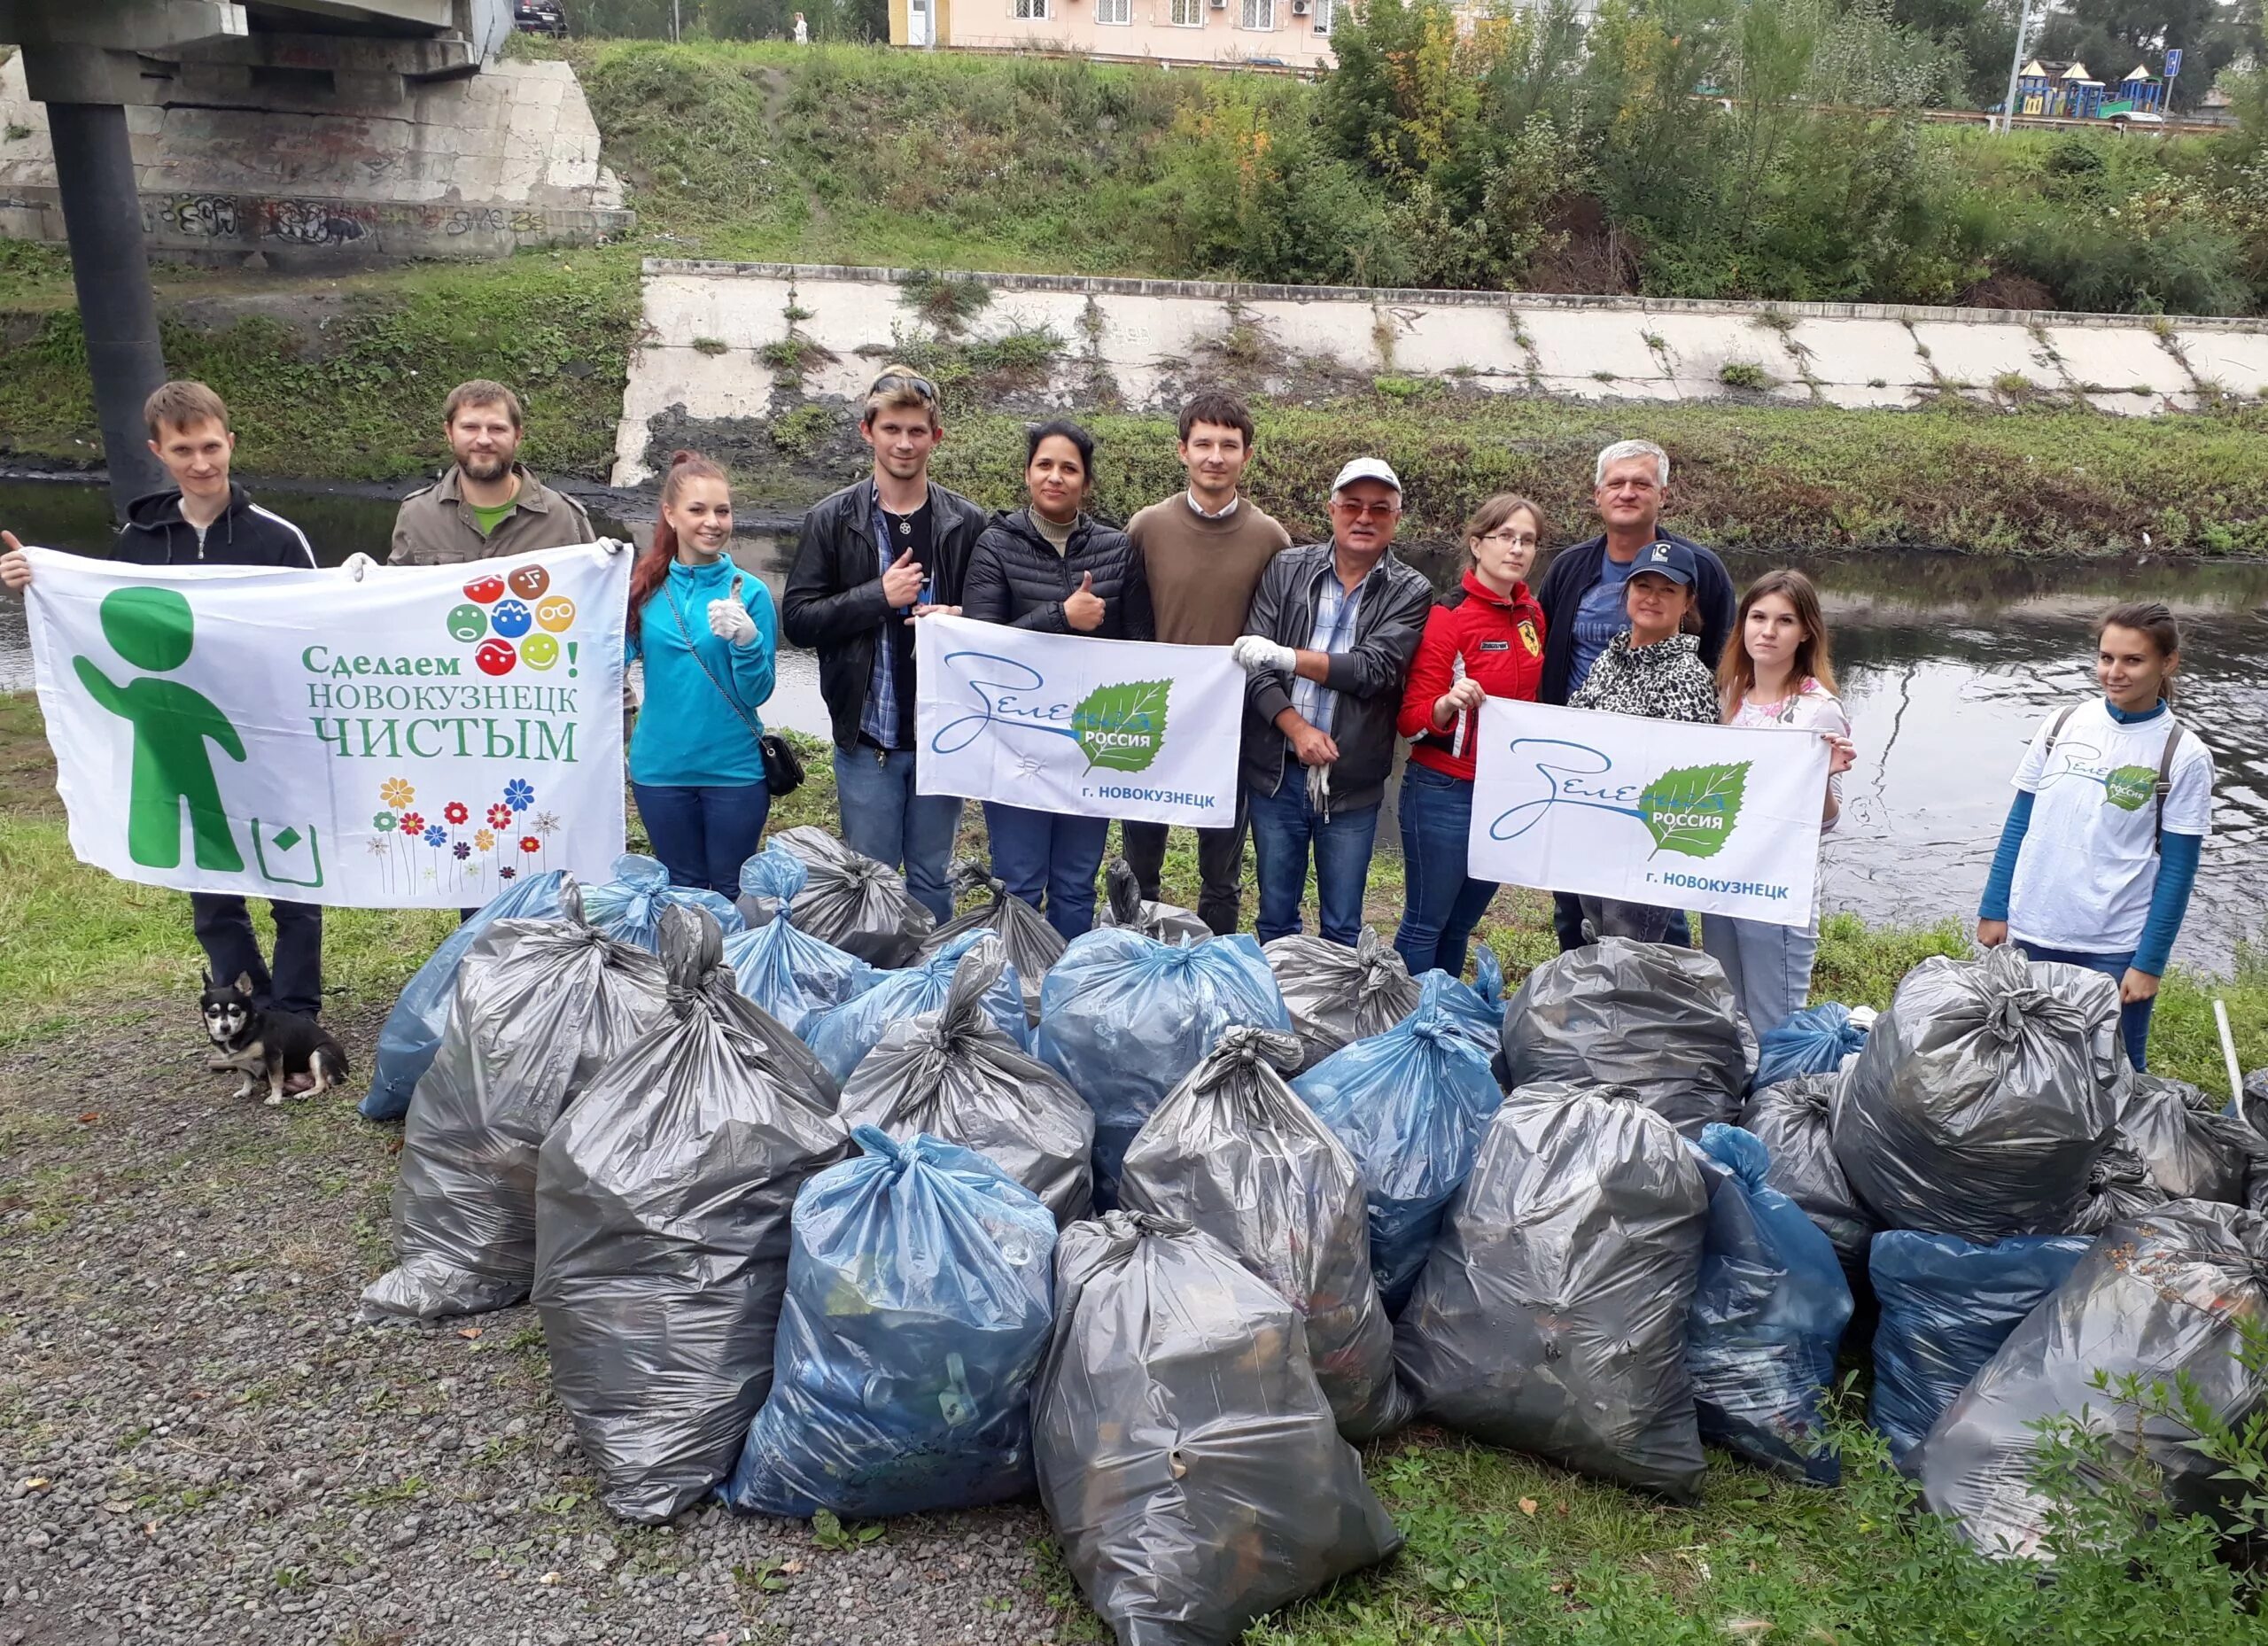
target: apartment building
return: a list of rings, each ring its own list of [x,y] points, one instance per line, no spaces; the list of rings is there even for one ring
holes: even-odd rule
[[[1049,48],[1100,58],[1176,63],[1254,63],[1305,69],[1327,64],[1334,0],[889,0],[891,41],[897,45],[985,48]]]

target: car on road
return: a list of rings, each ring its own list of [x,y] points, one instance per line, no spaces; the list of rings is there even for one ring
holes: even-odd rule
[[[514,0],[514,20],[516,28],[521,31],[557,35],[564,33],[563,12],[558,0]]]

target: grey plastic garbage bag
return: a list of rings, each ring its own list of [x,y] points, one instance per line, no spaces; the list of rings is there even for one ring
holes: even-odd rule
[[[1005,948],[998,936],[985,932],[960,955],[943,1007],[893,1022],[843,1084],[841,1112],[846,1125],[874,1127],[897,1139],[922,1133],[983,1153],[1044,1201],[1060,1224],[1084,1217],[1091,1207],[1094,1113],[1056,1071],[1033,1059],[994,1021],[985,1004],[1006,967]]]
[[[706,912],[674,908],[663,914],[659,940],[671,978],[666,1017],[604,1068],[544,1143],[539,1165],[536,1303],[542,1317],[555,1388],[611,1511],[630,1521],[663,1522],[700,1499],[728,1471],[772,1381],[774,1332],[787,1281],[790,1210],[805,1180],[850,1151],[832,1081],[787,1029],[740,996],[722,959],[722,935]]]
[[[983,866],[966,861],[955,866],[956,891],[983,890],[987,896],[984,904],[937,928],[920,947],[920,959],[928,959],[953,939],[973,930],[996,934],[1020,982],[1028,1021],[1037,1023],[1044,977],[1064,951],[1066,941],[1033,906],[1008,892],[1004,881],[992,876]]]
[[[1705,1469],[1686,1354],[1708,1211],[1708,1190],[1697,1160],[1674,1127],[1632,1091],[1544,1083],[1517,1090],[1498,1112],[1395,1333],[1401,1373],[1425,1415],[1493,1444],[1527,1451],[1581,1471],[1685,1502],[1696,1497]]]
[[[1734,1120],[1749,1082],[1750,1048],[1742,1018],[1719,962],[1698,950],[1610,937],[1553,958],[1531,972],[1506,1008],[1503,1021],[1503,1074],[1514,1089],[1548,1080],[1619,1085],[1628,1088],[1692,1139],[1706,1123]]]
[[[2137,1150],[2152,1181],[2171,1199],[2192,1198],[2241,1204],[2253,1161],[2268,1156],[2268,1143],[2210,1095],[2185,1082],[2145,1073],[2137,1075],[2118,1128],[2119,1135]]]
[[[2210,1410],[2239,1427],[2268,1403],[2268,1382],[2241,1362],[2243,1327],[2268,1328],[2268,1221],[2239,1207],[2186,1199],[2108,1230],[2051,1297],[2024,1318],[1938,1422],[1911,1460],[1929,1510],[1954,1518],[1966,1539],[1987,1555],[2040,1558],[2052,1507],[2036,1487],[2031,1467],[2043,1419],[2075,1417],[2101,1440],[2111,1470],[2140,1456],[2159,1475],[2168,1512],[2212,1514],[2243,1488],[2191,1444],[2195,1435],[2186,1425],[2124,1409],[2094,1386],[2097,1376],[2137,1373],[2170,1386],[2186,1377]]]
[[[1982,1242],[2009,1234],[2069,1232],[2088,1197],[2090,1171],[2116,1129],[2132,1076],[2117,1037],[2120,1005],[2116,982],[2087,968],[2030,960],[2012,943],[1976,962],[1931,956],[1907,974],[1849,1070],[1832,1118],[1836,1153],[1852,1188],[1886,1226],[1956,1234]]]
[[[997,936],[983,929],[963,933],[916,966],[879,974],[874,982],[850,1000],[811,1021],[806,1032],[807,1043],[839,1083],[845,1081],[894,1023],[940,1008],[946,1001],[959,962],[971,949],[984,943],[999,946]],[[981,998],[983,1008],[1003,1032],[1021,1044],[1026,1044],[1028,1027],[1019,982],[1013,965],[1006,965]]]
[[[591,924],[615,938],[653,951],[657,947],[660,914],[671,907],[699,908],[710,912],[726,933],[741,930],[744,921],[731,900],[706,889],[672,885],[667,870],[656,858],[627,852],[614,860],[610,880],[583,888],[583,912]]]
[[[496,921],[474,940],[460,968],[449,1024],[431,1067],[418,1084],[406,1125],[392,1208],[397,1266],[365,1290],[361,1312],[365,1321],[433,1318],[502,1308],[526,1298],[535,1269],[537,1152],[559,1116],[604,1066],[662,1017],[668,982],[660,961],[644,948],[610,937],[582,920],[579,890],[571,878],[561,886],[559,920]]]
[[[2087,1196],[2070,1228],[2075,1234],[2098,1234],[2113,1224],[2153,1209],[2174,1199],[2151,1179],[2147,1164],[2131,1140],[2122,1132],[2113,1136],[2090,1169]]]
[[[1892,1458],[1900,1464],[2023,1318],[2062,1284],[2093,1242],[2083,1236],[2016,1236],[1983,1246],[1953,1236],[1889,1230],[1876,1236],[1870,1249],[1870,1277],[1881,1308],[1873,1342],[1874,1377],[1868,1417],[1887,1439]]]
[[[789,915],[800,929],[883,969],[909,967],[936,923],[929,911],[912,899],[900,873],[853,850],[815,826],[801,826],[772,835],[771,843],[793,852],[805,863],[808,882],[790,904]]]
[[[1198,915],[1184,907],[1142,898],[1135,870],[1122,858],[1112,859],[1104,871],[1106,898],[1097,912],[1097,922],[1099,927],[1126,928],[1169,943],[1184,937],[1201,939],[1215,935]]]
[[[1020,1496],[1033,1487],[1029,1391],[1051,1338],[1054,1222],[1036,1198],[981,1155],[921,1133],[902,1144],[868,1126],[854,1131],[862,1153],[813,1177],[795,1207],[787,1297],[781,1316],[773,1381],[722,1495],[734,1510],[801,1518],[820,1510],[867,1518],[975,1507]]]
[[[1281,990],[1302,1049],[1300,1070],[1304,1071],[1354,1041],[1386,1031],[1417,1009],[1422,991],[1396,951],[1366,926],[1352,948],[1317,936],[1295,934],[1263,944],[1263,952]]]
[[[1793,1200],[1833,1243],[1848,1277],[1864,1277],[1868,1246],[1877,1224],[1850,1187],[1833,1150],[1829,1115],[1842,1077],[1837,1074],[1798,1075],[1754,1092],[1743,1108],[1740,1125],[1765,1143],[1770,1162],[1765,1181]]]
[[[377,1034],[372,1083],[358,1111],[363,1119],[380,1122],[400,1119],[407,1109],[416,1083],[430,1067],[447,1027],[458,967],[475,938],[499,919],[556,919],[563,870],[529,875],[512,881],[450,933],[407,983]]]
[[[1393,1336],[1371,1271],[1367,1205],[1362,1175],[1345,1146],[1285,1083],[1301,1053],[1295,1037],[1239,1025],[1223,1031],[1213,1049],[1150,1116],[1126,1152],[1121,1182],[1122,1204],[1129,1210],[1186,1223],[1218,1239],[1301,1313],[1315,1373],[1347,1438],[1364,1440],[1398,1427],[1409,1414],[1395,1381]]]
[[[1296,1312],[1214,1238],[1178,1223],[1115,1213],[1066,1229],[1056,1247],[1056,1329],[1034,1394],[1034,1440],[1041,1500],[1072,1573],[1121,1646],[1224,1646],[1258,1617],[1395,1553],[1402,1541],[1363,1477],[1359,1455],[1340,1437],[1309,1359],[1306,1334]]]
[[[1239,1024],[1291,1032],[1293,1024],[1266,959],[1252,937],[1239,935],[1169,945],[1125,929],[1093,930],[1073,941],[1045,982],[1034,1054],[1060,1073],[1097,1115],[1095,1200],[1102,1210],[1117,1206],[1116,1176],[1124,1150],[1148,1115],[1197,1064],[1226,1029]]]

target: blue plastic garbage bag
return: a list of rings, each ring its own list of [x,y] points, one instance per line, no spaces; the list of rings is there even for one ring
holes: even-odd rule
[[[1098,928],[1073,940],[1045,981],[1034,1053],[1064,1076],[1095,1111],[1097,1121],[1095,1206],[1098,1212],[1117,1208],[1119,1173],[1126,1149],[1148,1117],[1213,1047],[1223,1029],[1239,1024],[1292,1033],[1293,1023],[1273,973],[1257,942],[1245,934],[1167,944],[1124,928]]]
[[[1453,1028],[1490,1054],[1497,1051],[1503,1008],[1501,970],[1495,975],[1495,995],[1457,980],[1438,967],[1419,974],[1420,998],[1403,1023],[1432,1009],[1447,1014]]]
[[[1893,1460],[1901,1463],[2029,1313],[2064,1282],[2094,1241],[2083,1236],[2014,1236],[1981,1246],[1953,1235],[1890,1230],[1876,1235],[1869,1251],[1869,1272],[1881,1309],[1874,1346],[1875,1378],[1869,1417],[1889,1442]]]
[[[959,959],[973,946],[992,934],[981,928],[965,932],[913,967],[885,972],[866,990],[812,1021],[807,1043],[839,1083],[848,1080],[852,1070],[880,1041],[893,1022],[944,1007]],[[984,1011],[1020,1048],[1029,1046],[1029,1034],[1020,981],[1012,964],[983,998]]]
[[[431,1065],[447,1027],[459,965],[476,936],[500,919],[556,919],[563,871],[554,870],[510,882],[449,935],[407,983],[380,1029],[377,1044],[372,1085],[357,1110],[363,1119],[380,1122],[400,1119],[407,1111],[414,1088]]]
[[[1834,1371],[1837,1349],[1854,1303],[1832,1242],[1788,1196],[1767,1184],[1768,1151],[1753,1133],[1713,1122],[1704,1129],[1698,1145],[1712,1193],[1698,1285],[1689,1320],[1687,1358],[1702,1436],[1760,1466],[1817,1484],[1836,1485],[1840,1469],[1833,1455],[1820,1449],[1822,1399]]]
[[[764,918],[725,939],[725,958],[735,974],[740,991],[804,1040],[821,1016],[874,987],[885,974],[857,958],[796,928],[786,910],[805,878],[804,866],[792,853],[774,846],[750,859],[742,871],[742,913],[756,912]]]
[[[1759,1061],[1752,1083],[1759,1091],[1799,1075],[1833,1074],[1840,1068],[1843,1059],[1864,1047],[1868,1030],[1853,1020],[1848,1008],[1838,1003],[1828,1002],[1799,1010],[1762,1035],[1759,1042]]]
[[[1488,1069],[1495,1025],[1476,1037],[1434,987],[1435,980],[1475,1001],[1473,992],[1439,972],[1426,974],[1427,1002],[1391,1030],[1358,1041],[1332,1054],[1293,1082],[1293,1089],[1348,1148],[1362,1174],[1366,1195],[1372,1271],[1389,1316],[1397,1315],[1413,1290],[1450,1200],[1469,1174],[1487,1126],[1503,1098]]]
[[[708,889],[671,885],[667,870],[656,858],[626,852],[614,860],[611,881],[583,889],[584,911],[589,922],[610,936],[656,952],[660,914],[672,905],[704,909],[715,918],[726,936],[742,930],[747,923],[733,901]]]
[[[839,1515],[875,1518],[982,1506],[1021,1495],[1034,1488],[1029,1390],[1051,1338],[1055,1220],[1037,1199],[984,1156],[921,1133],[903,1143],[863,1125],[852,1134],[864,1153],[813,1177],[795,1206],[787,1298],[780,1318],[771,1395],[752,1425],[723,1495],[733,1509],[797,1518],[827,1509]]]

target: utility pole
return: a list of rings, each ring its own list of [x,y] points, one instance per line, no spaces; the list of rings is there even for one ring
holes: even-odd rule
[[[2032,16],[2031,0],[2019,0],[2018,18],[2000,128],[2003,136],[2012,132],[2018,82],[2025,55],[2026,37],[2031,27]]]
[[[674,44],[681,42],[681,35],[680,15],[680,0],[672,0],[672,40]]]

